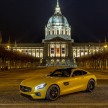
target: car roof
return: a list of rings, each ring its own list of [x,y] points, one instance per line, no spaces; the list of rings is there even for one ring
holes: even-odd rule
[[[77,68],[73,68],[67,67],[69,68],[64,67],[66,68],[59,68],[56,70],[63,70],[61,69],[66,70],[70,70],[75,69]]]
[[[73,70],[82,70],[87,72],[89,72],[85,70],[80,68],[69,67],[66,67],[62,68],[58,68],[57,70],[61,69],[60,70],[65,69],[68,70],[66,69]]]

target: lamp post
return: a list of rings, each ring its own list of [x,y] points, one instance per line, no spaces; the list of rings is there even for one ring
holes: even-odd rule
[[[107,49],[108,45],[104,45],[104,49]]]
[[[104,46],[104,56],[105,58],[103,60],[103,69],[106,69],[107,65],[107,60],[105,56],[107,51],[108,45],[106,43]]]
[[[11,46],[7,45],[8,50],[11,48],[9,47]]]

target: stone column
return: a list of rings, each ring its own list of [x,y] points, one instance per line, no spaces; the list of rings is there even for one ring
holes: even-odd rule
[[[36,56],[36,48],[35,50],[35,58]]]
[[[66,44],[66,56],[68,56],[68,44]]]
[[[79,49],[80,53],[80,58],[81,56],[81,49],[82,51],[81,46]]]
[[[32,55],[32,47],[31,49],[31,57]]]
[[[85,57],[85,50],[86,52],[85,47],[84,45],[84,53],[83,51]]]
[[[56,56],[56,42],[55,44],[55,58]]]
[[[51,49],[50,44],[48,44],[49,46],[49,58],[51,55],[50,56]]]
[[[61,57],[62,51],[61,42],[60,45],[60,59]]]
[[[39,49],[39,59],[40,57],[40,47]]]

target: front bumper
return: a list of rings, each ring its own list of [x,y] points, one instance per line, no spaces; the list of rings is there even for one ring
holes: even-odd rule
[[[34,99],[45,99],[46,98],[46,94],[47,88],[45,87],[44,89],[36,90],[35,92],[34,88],[31,88],[31,91],[21,90],[20,88],[20,94],[23,96],[28,97],[32,97]],[[25,87],[25,86],[24,85],[24,87]]]

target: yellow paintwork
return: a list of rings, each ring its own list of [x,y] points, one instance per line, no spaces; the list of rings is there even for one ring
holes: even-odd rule
[[[71,93],[81,91],[83,91],[87,89],[87,85],[89,80],[92,79],[94,79],[96,83],[96,79],[95,75],[92,74],[86,71],[88,73],[85,75],[73,77],[53,77],[47,76],[32,78],[25,80],[23,82],[22,81],[20,85],[28,87],[31,87],[32,89],[32,91],[30,92],[22,92],[20,89],[20,93],[23,94],[31,96],[34,99],[45,99],[46,95],[46,93],[49,87],[54,84],[58,85],[60,89],[60,95],[68,94]],[[35,88],[35,86],[42,84],[42,83],[46,83],[47,85],[42,89],[36,91]],[[39,92],[41,93],[41,96],[36,96],[36,94],[34,93]],[[69,82],[69,85],[65,86],[63,83],[65,82]],[[71,75],[75,70],[77,69],[73,69]]]

